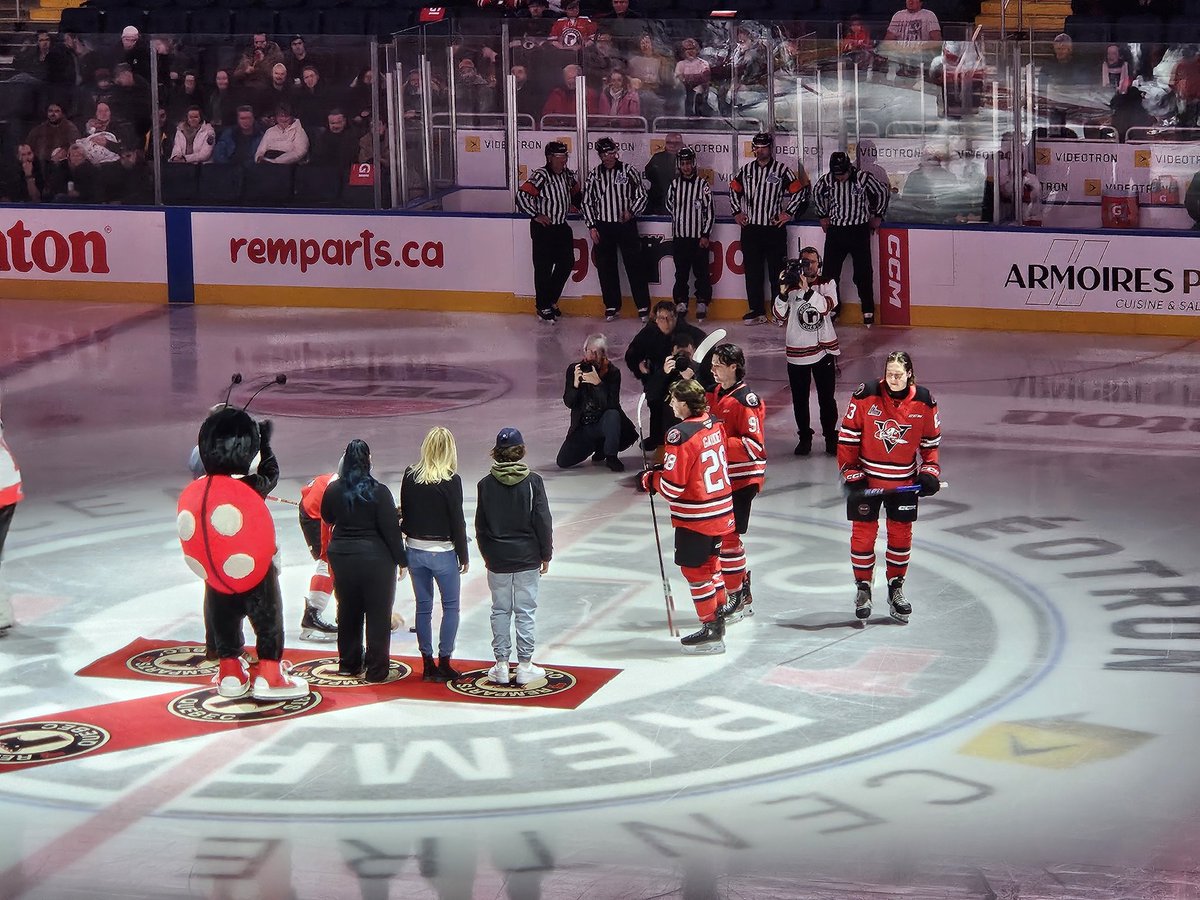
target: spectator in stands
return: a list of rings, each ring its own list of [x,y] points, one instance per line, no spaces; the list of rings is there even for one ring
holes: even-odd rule
[[[173,130],[169,127],[167,119],[167,110],[165,105],[160,103],[157,111],[158,127],[157,152],[161,161],[164,163],[168,161],[174,145],[174,137]],[[148,159],[154,150],[154,128],[147,128],[143,135],[142,146],[143,152]]]
[[[1100,86],[1123,93],[1126,89],[1121,86],[1128,85],[1131,80],[1131,68],[1128,50],[1120,45],[1111,42],[1106,48],[1104,59],[1101,66]]]
[[[563,68],[563,83],[550,92],[542,111],[542,116],[553,115],[574,116],[576,111],[576,78],[583,73],[580,66],[572,64]],[[594,114],[598,112],[598,99],[594,90],[586,88],[586,109],[589,114]]]
[[[113,83],[108,104],[112,110],[112,117],[121,122],[129,123],[135,132],[143,132],[150,127],[151,96],[150,85],[146,80],[137,76],[128,64],[122,63],[116,66]],[[165,98],[160,93],[160,103],[165,102]]]
[[[521,63],[511,66],[511,73],[514,77],[516,89],[516,112],[521,115],[527,115],[536,120],[539,115],[544,102],[542,98],[537,95],[533,86],[529,80],[527,67]]]
[[[54,43],[51,34],[44,30],[37,30],[35,44],[17,53],[14,58],[14,69],[36,81],[51,88],[48,94],[50,98],[66,102],[66,92],[75,85],[75,74],[70,53],[61,45]]]
[[[456,109],[458,114],[470,114],[492,112],[495,108],[493,101],[493,86],[477,70],[474,62],[470,56],[464,56],[458,60],[457,73],[454,86]]]
[[[598,101],[598,111],[601,115],[618,116],[641,116],[640,98],[637,92],[630,89],[624,72],[614,69],[608,76],[606,85],[600,93]]]
[[[647,211],[655,215],[667,215],[665,204],[667,191],[677,172],[677,153],[683,148],[683,138],[680,132],[672,132],[665,136],[664,149],[652,155],[646,167],[645,174],[649,185]]]
[[[373,133],[369,130],[359,139],[359,149],[358,162],[363,163],[378,163],[377,168],[381,170],[378,176],[384,178],[383,184],[387,184],[387,174],[390,170],[390,150],[386,122],[381,118],[376,124],[375,131],[379,136],[379,160],[375,158]]]
[[[688,116],[708,116],[713,113],[709,100],[709,91],[711,79],[711,65],[699,55],[700,47],[698,41],[692,38],[687,38],[681,44],[682,59],[675,65],[675,79],[684,92],[684,104],[683,115]]]
[[[550,30],[549,41],[560,49],[577,50],[590,43],[594,40],[597,30],[595,22],[588,17],[580,15],[580,0],[564,0],[562,7],[563,17],[556,21]]]
[[[851,16],[843,29],[840,52],[846,62],[859,68],[860,74],[864,75],[869,71],[875,72],[881,65],[875,53],[875,42],[861,16],[856,14]]]
[[[182,120],[191,106],[198,106],[203,110],[207,110],[209,106],[205,93],[200,85],[198,76],[195,71],[189,70],[184,72],[176,87],[173,89],[168,106],[168,118],[172,121],[178,121]]]
[[[625,57],[616,44],[612,32],[605,28],[598,31],[593,42],[583,49],[584,66],[590,80],[598,80],[603,84],[607,84],[608,75],[615,70],[624,70],[627,64]]]
[[[184,50],[176,38],[167,34],[153,38],[152,46],[157,58],[157,72],[160,93],[172,93],[178,88],[186,71],[196,69],[197,61],[192,54]]]
[[[640,83],[641,104],[649,121],[663,114],[669,104],[673,110],[676,104],[670,103],[675,93],[672,74],[674,60],[660,50],[650,32],[641,32],[636,50],[627,60],[627,74],[632,79],[637,79]]]
[[[116,174],[113,197],[125,205],[148,205],[154,202],[153,174],[146,164],[141,149],[134,147],[121,149],[119,170]]]
[[[177,127],[169,161],[173,163],[202,164],[211,162],[216,140],[213,126],[204,119],[201,107],[193,104],[186,112],[185,118]]]
[[[283,62],[283,54],[275,42],[269,41],[265,33],[257,33],[252,36],[251,45],[244,50],[233,72],[234,84],[253,90],[265,90],[271,83],[271,73],[274,66]]]
[[[295,88],[303,84],[303,72],[305,67],[312,66],[321,72],[333,73],[327,71],[330,67],[326,59],[318,56],[307,49],[305,39],[300,35],[293,35],[289,43],[289,51],[285,59],[288,75],[288,79]]]
[[[275,110],[275,124],[265,131],[255,153],[255,161],[284,165],[299,163],[306,158],[309,148],[309,141],[300,120],[293,117],[291,105],[282,102]]]
[[[351,165],[358,161],[359,151],[359,137],[349,129],[345,114],[341,109],[331,109],[326,118],[327,127],[319,132],[311,145],[309,165],[333,167],[345,178]]]
[[[81,85],[77,88],[75,110],[80,115],[85,115],[95,107],[96,103],[102,101],[106,102],[111,98],[112,86],[111,69],[101,66],[93,69],[93,79],[89,84]]]
[[[557,18],[557,14],[549,11],[547,0],[529,0],[527,6],[518,9],[515,17],[510,23],[510,46],[513,51],[513,60],[528,60],[529,56],[548,39],[551,30]]]
[[[129,24],[121,31],[121,50],[115,63],[125,62],[133,72],[148,82],[150,78],[150,68],[149,47],[137,28]]]
[[[270,82],[267,88],[260,92],[257,102],[258,107],[264,115],[268,115],[277,108],[280,103],[285,102],[290,104],[294,103],[292,85],[288,78],[287,66],[280,61],[272,66],[270,76]]]
[[[635,49],[645,28],[645,23],[641,15],[630,8],[630,0],[609,0],[611,6],[598,16],[603,27],[612,34],[622,54],[627,54]]]
[[[86,204],[103,202],[105,198],[102,179],[96,167],[87,159],[85,143],[81,141],[72,145],[67,151],[64,159],[53,164],[50,168],[47,179],[47,193],[53,202]]]
[[[1082,66],[1074,54],[1073,39],[1067,33],[1061,33],[1053,39],[1052,46],[1054,57],[1043,65],[1041,72],[1042,78],[1048,86],[1057,87],[1080,85],[1086,83],[1090,84],[1093,80],[1089,71]]]
[[[732,80],[726,97],[730,109],[735,111],[741,107],[757,105],[765,100],[767,83],[767,65],[768,49],[761,34],[756,27],[746,24],[738,27],[736,31],[736,43],[730,58]]]
[[[922,9],[922,0],[905,0],[905,8],[894,13],[883,39],[890,44],[885,56],[897,61],[896,79],[913,79],[918,76],[922,65],[927,68],[933,54],[937,53],[942,38],[940,24],[936,15],[930,10]]]
[[[1200,55],[1195,44],[1187,46],[1172,72],[1170,83],[1178,103],[1178,125],[1188,127],[1195,127],[1200,117]]]
[[[215,73],[214,84],[214,90],[208,95],[207,114],[209,121],[213,123],[215,128],[228,127],[236,123],[238,107],[242,105],[239,99],[238,92],[234,90],[229,71],[225,69],[220,69]]]
[[[409,70],[408,75],[401,89],[401,95],[405,121],[406,125],[419,122],[423,118],[422,78],[420,70],[415,67]]]
[[[45,178],[41,161],[37,158],[33,149],[28,143],[17,145],[15,159],[7,164],[0,176],[0,202],[23,203],[41,203],[46,192]]]
[[[346,98],[344,108],[353,124],[360,129],[369,128],[372,116],[372,101],[375,73],[373,67],[368,66],[360,70],[358,74],[350,84]],[[440,108],[437,104],[437,98],[439,94],[437,83],[437,75],[432,88],[435,99],[435,109]]]
[[[1155,118],[1145,109],[1143,92],[1126,78],[1120,82],[1116,92],[1110,101],[1112,112],[1112,126],[1117,131],[1118,139],[1122,143],[1126,141],[1128,129],[1136,127],[1150,127],[1156,124]]]
[[[42,163],[48,162],[56,149],[65,152],[67,148],[79,138],[79,128],[65,117],[62,105],[56,102],[50,102],[46,108],[46,120],[31,129],[25,142],[32,147],[37,160]]]
[[[95,164],[114,163],[118,161],[121,146],[136,145],[135,134],[128,123],[114,117],[112,109],[108,103],[101,101],[96,104],[93,116],[86,123],[86,135],[78,143],[84,145],[88,160]]]
[[[329,111],[334,104],[333,99],[315,65],[304,66],[300,87],[293,90],[293,103],[297,115],[302,121],[310,123],[314,127],[325,121]]]
[[[93,81],[94,71],[99,64],[97,55],[92,49],[84,37],[72,32],[63,32],[62,37],[62,45],[71,56],[74,79],[72,84],[77,85],[87,84]]]
[[[255,155],[263,134],[264,130],[255,117],[253,107],[244,104],[236,109],[236,124],[225,129],[222,133],[215,149],[213,157],[215,163],[251,166],[255,163]]]

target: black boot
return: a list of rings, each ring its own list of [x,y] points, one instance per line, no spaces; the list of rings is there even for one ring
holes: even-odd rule
[[[812,443],[813,433],[811,429],[806,432],[799,434],[799,440],[793,452],[797,456],[806,456],[810,455],[812,448]]]
[[[451,667],[451,657],[447,656],[440,656],[437,669],[441,680],[446,681],[451,681],[459,678],[462,673]]]
[[[425,682],[435,682],[445,680],[439,677],[439,668],[437,663],[432,655],[422,654],[423,666],[423,673],[422,680]]]
[[[837,456],[838,438],[836,434],[832,436],[826,435],[824,439],[825,443],[825,454],[831,456]]]

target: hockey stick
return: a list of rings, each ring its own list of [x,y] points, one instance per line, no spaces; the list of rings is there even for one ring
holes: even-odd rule
[[[894,488],[874,488],[854,489],[850,488],[843,482],[842,486],[844,496],[853,496],[857,498],[871,498],[895,494],[914,493],[921,490],[921,484],[906,485]],[[949,487],[948,482],[939,482],[940,488]]]
[[[654,533],[666,608],[667,622],[670,634],[674,637],[680,635],[673,623],[672,613],[675,608],[670,583],[666,574],[663,559],[661,542],[657,520],[655,504],[653,499],[654,493],[651,489],[648,493]],[[642,425],[644,409],[646,405],[646,398],[644,392],[639,398],[637,409],[637,416],[639,439],[643,460],[643,470],[649,470],[650,464],[644,444],[644,434]]]
[[[696,347],[692,357],[693,361],[698,364],[703,362],[709,352],[726,337],[727,333],[726,329],[722,328],[717,328],[709,335]]]

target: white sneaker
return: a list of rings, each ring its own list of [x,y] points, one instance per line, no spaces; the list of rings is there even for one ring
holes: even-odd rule
[[[523,686],[537,680],[545,678],[546,674],[546,669],[529,662],[519,662],[516,670],[515,679],[517,684]]]
[[[509,685],[511,681],[511,676],[508,661],[498,661],[489,669],[488,676],[488,681],[500,685]]]

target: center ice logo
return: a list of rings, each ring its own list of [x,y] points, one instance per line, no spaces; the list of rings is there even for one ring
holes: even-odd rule
[[[894,420],[890,419],[884,421],[876,420],[876,438],[884,443],[886,449],[889,453],[898,445],[903,445],[909,443],[903,438],[912,425],[901,425]]]

